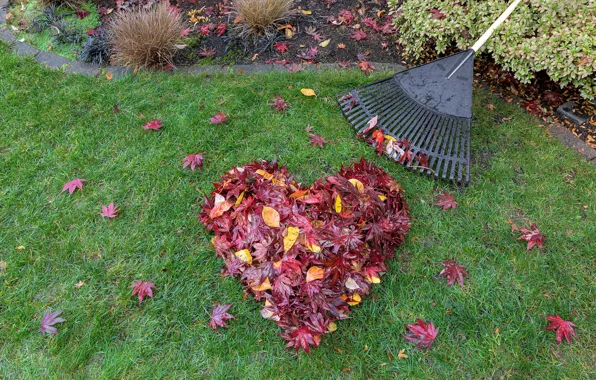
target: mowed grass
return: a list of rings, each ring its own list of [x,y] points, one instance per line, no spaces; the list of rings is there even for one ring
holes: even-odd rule
[[[358,141],[333,100],[338,93],[381,77],[366,78],[359,72],[208,76],[144,74],[119,80],[91,79],[49,71],[32,62],[10,55],[6,46],[0,46],[0,259],[7,267],[0,275],[0,377],[9,378],[215,378],[523,378],[592,378],[596,377],[595,254],[596,169],[549,137],[532,116],[484,91],[476,91],[472,154],[474,162],[470,187],[461,188],[414,174],[376,154],[365,143]],[[286,165],[298,181],[308,184],[363,156],[388,171],[406,190],[413,225],[405,245],[398,250],[379,286],[353,311],[351,319],[338,322],[338,331],[324,336],[320,347],[307,356],[286,349],[278,327],[260,316],[261,303],[244,298],[240,282],[220,275],[221,261],[215,257],[210,234],[196,221],[202,199],[226,170],[257,159],[275,160]],[[415,350],[403,339],[404,325],[418,319],[432,320],[440,333],[429,352]],[[528,251],[506,221],[522,222],[525,217],[536,223],[547,239],[543,251]],[[577,324],[578,341],[557,345],[553,331],[545,331],[546,315],[556,314]],[[464,288],[446,286],[440,261],[455,257],[471,273]],[[215,302],[232,303],[230,327],[213,332],[208,326],[210,310]],[[38,333],[41,316],[47,310],[64,309],[65,323],[57,325],[60,332],[55,337]],[[140,307],[129,286],[135,279],[152,280],[158,289]],[[446,212],[432,205],[438,192],[444,190],[454,193],[459,207]],[[198,151],[206,154],[204,171],[182,170],[182,158]],[[306,125],[332,142],[323,149],[309,146]],[[83,192],[59,193],[66,182],[76,177],[87,179]],[[100,207],[114,201],[122,210],[115,220],[103,220]],[[276,113],[267,103],[278,93],[290,104],[286,113]],[[145,131],[140,127],[152,118],[164,119],[163,131]],[[220,110],[229,115],[227,124],[213,126],[208,119]],[[310,99],[299,94],[300,87],[314,88],[320,97]],[[409,358],[397,359],[402,348]],[[112,112],[116,103],[122,112]]]

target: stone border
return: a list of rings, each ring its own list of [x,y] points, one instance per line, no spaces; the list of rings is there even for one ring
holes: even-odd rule
[[[67,73],[78,74],[90,77],[97,77],[101,74],[112,74],[112,80],[134,73],[131,68],[114,66],[104,66],[77,61],[71,61],[61,56],[48,52],[42,51],[28,44],[18,41],[10,29],[5,24],[9,0],[0,0],[0,40],[14,45],[13,50],[18,55],[26,57],[30,56],[35,58],[40,63],[51,69],[62,70]],[[264,73],[276,71],[280,72],[288,70],[284,66],[271,64],[256,64],[242,65],[201,66],[199,65],[176,68],[174,72],[182,72],[194,75],[205,73]],[[548,126],[549,133],[564,145],[573,148],[588,161],[596,165],[596,150],[581,140],[566,128],[557,123],[553,123]],[[378,70],[397,72],[407,69],[402,64],[387,63],[372,63]],[[331,70],[342,69],[338,64],[320,64],[316,65],[307,65],[303,66],[306,71],[321,70]]]

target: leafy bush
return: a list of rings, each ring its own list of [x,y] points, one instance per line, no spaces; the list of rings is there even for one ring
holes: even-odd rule
[[[336,329],[335,320],[348,318],[350,307],[359,304],[363,296],[369,293],[372,285],[381,282],[380,273],[386,272],[385,259],[393,257],[395,248],[402,244],[410,227],[408,210],[401,187],[386,173],[371,163],[362,160],[334,175],[317,181],[309,188],[303,187],[292,179],[286,168],[265,162],[256,162],[229,171],[215,187],[211,198],[206,199],[199,217],[208,230],[213,230],[216,234],[213,240],[217,256],[225,260],[224,274],[241,277],[247,293],[252,293],[257,300],[265,299],[261,315],[277,323],[285,331],[280,335],[288,342],[288,346],[309,352],[309,345],[318,346],[323,335]]]
[[[237,14],[242,20],[243,34],[269,34],[275,31],[277,24],[288,18],[293,14],[294,4],[294,0],[236,0],[234,3],[234,9]]]
[[[82,61],[101,65],[108,62],[110,57],[110,50],[111,36],[107,30],[103,28],[98,28],[94,33],[94,34],[87,39],[79,53],[79,57]]]
[[[163,2],[148,9],[138,8],[131,10],[117,12],[110,25],[112,56],[113,63],[137,68],[150,67],[164,67],[172,64],[172,59],[177,49],[176,45],[180,40],[184,24],[178,12]]]
[[[557,0],[527,0],[522,2],[508,20],[494,34],[484,47],[504,69],[511,70],[520,81],[527,83],[532,79],[535,73],[544,70],[554,80],[562,86],[571,83],[579,89],[584,98],[594,98],[596,93],[596,3],[588,0],[563,1]],[[476,40],[485,31],[507,6],[510,1],[498,0],[408,0],[402,3],[397,0],[389,0],[389,4],[396,15],[395,22],[399,32],[399,40],[405,47],[406,52],[418,57],[428,43],[433,43],[437,52],[444,53],[448,47],[455,46],[460,49],[468,49]]]

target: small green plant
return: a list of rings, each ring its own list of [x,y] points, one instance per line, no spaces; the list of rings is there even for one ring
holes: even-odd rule
[[[596,3],[588,0],[529,0],[521,3],[507,22],[500,27],[486,44],[483,50],[490,53],[496,61],[506,69],[511,70],[520,81],[527,83],[531,80],[536,72],[544,71],[555,81],[564,86],[570,83],[577,87],[583,97],[591,99],[596,95],[596,15]],[[460,49],[468,49],[475,41],[492,23],[507,6],[509,1],[499,0],[472,0],[464,2],[449,0],[410,0],[403,2],[396,0],[389,0],[389,5],[396,16],[395,23],[398,29],[399,42],[403,44],[406,52],[418,57],[430,42],[438,53],[444,53],[448,47],[454,46]]]

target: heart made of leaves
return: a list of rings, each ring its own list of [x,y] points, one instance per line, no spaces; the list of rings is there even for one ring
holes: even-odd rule
[[[403,242],[410,227],[409,212],[400,185],[381,169],[363,159],[347,168],[342,167],[337,175],[317,180],[311,187],[304,187],[292,179],[286,167],[266,162],[255,162],[231,170],[217,183],[210,197],[206,198],[199,218],[208,229],[216,233],[212,240],[217,256],[226,261],[221,273],[240,278],[247,294],[252,294],[256,300],[264,300],[263,317],[276,322],[283,330],[282,337],[288,342],[287,346],[308,352],[310,346],[318,346],[322,335],[336,330],[335,320],[347,319],[351,306],[359,305],[364,295],[369,294],[372,285],[381,281],[380,276],[387,270],[385,262]]]

